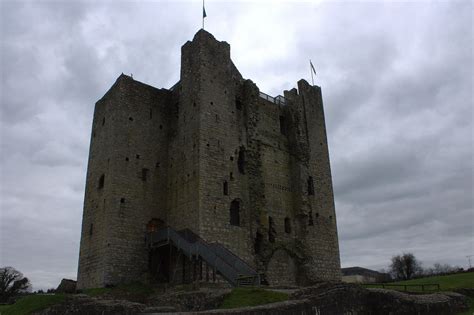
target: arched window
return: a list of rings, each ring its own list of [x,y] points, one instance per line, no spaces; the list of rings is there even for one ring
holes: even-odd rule
[[[291,233],[291,222],[290,218],[286,217],[284,221],[285,233]]]
[[[236,226],[240,226],[240,203],[238,200],[234,200],[231,202],[230,211],[230,224]]]
[[[224,195],[228,195],[229,194],[228,187],[228,182],[226,181],[224,181],[223,186],[223,193]]]
[[[274,222],[272,217],[270,215],[268,218],[269,227],[268,232],[269,243],[270,241],[271,243],[275,242],[275,239],[276,231],[274,227]]]
[[[146,228],[147,232],[155,232],[162,228],[166,227],[166,225],[164,221],[160,219],[153,218],[147,223]]]

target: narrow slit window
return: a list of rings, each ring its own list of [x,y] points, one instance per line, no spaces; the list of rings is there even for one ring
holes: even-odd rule
[[[228,186],[228,182],[226,181],[224,181],[223,186],[223,193],[224,195],[228,195],[229,193]]]
[[[104,187],[105,181],[105,174],[102,174],[99,179],[98,185],[98,189],[102,189]]]
[[[307,181],[307,185],[308,195],[314,195],[314,182],[313,177],[309,176],[308,180]]]
[[[242,147],[240,147],[239,151],[237,165],[238,163],[238,169],[241,174],[245,174],[245,163],[246,165],[245,156],[245,149],[242,145]]]
[[[261,252],[263,240],[263,236],[258,230],[256,233],[256,236],[254,240],[254,250],[257,254]]]
[[[269,223],[268,230],[268,236],[269,242],[274,243],[275,241],[276,230],[275,230],[273,218],[270,215],[268,218],[268,225]]]
[[[92,236],[93,232],[93,224],[90,224],[89,233],[90,236]]]
[[[286,217],[284,221],[285,231],[285,233],[291,233],[291,222],[290,218]]]

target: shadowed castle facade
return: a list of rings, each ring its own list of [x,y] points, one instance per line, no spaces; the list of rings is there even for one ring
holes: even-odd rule
[[[265,281],[272,285],[295,284],[303,285],[322,280],[340,280],[340,264],[336,220],[325,123],[320,88],[300,79],[297,89],[284,91],[284,95],[274,98],[262,93],[252,81],[243,79],[231,60],[229,43],[218,41],[206,31],[201,30],[182,47],[180,81],[170,89],[158,89],[121,75],[107,93],[96,103],[94,115],[86,184],[78,273],[78,288],[100,287],[135,281],[153,281],[178,283],[194,281],[218,281],[223,278],[234,284],[235,275],[258,275],[258,281]]]

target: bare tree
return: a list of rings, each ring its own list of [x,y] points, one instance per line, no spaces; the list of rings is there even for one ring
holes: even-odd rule
[[[452,273],[457,272],[460,270],[462,270],[462,268],[458,266],[452,266],[448,264],[435,263],[431,269],[430,267],[431,274],[436,275],[440,275]]]
[[[391,260],[390,271],[392,275],[395,279],[406,280],[410,279],[414,276],[421,273],[422,269],[421,264],[412,253],[404,253],[401,255],[393,256]]]
[[[31,289],[31,285],[28,278],[24,277],[23,274],[12,267],[0,267],[0,302],[6,302],[12,297],[20,293],[26,292]]]

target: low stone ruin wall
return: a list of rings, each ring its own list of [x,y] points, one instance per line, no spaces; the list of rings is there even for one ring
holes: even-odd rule
[[[409,315],[413,314],[424,315],[443,315],[456,314],[468,308],[467,299],[464,295],[452,292],[444,292],[414,295],[385,289],[366,289],[355,284],[333,283],[324,283],[300,289],[291,294],[288,301],[244,308],[223,310],[201,310],[207,308],[215,308],[221,303],[227,291],[184,292],[167,294],[153,297],[145,304],[119,300],[103,300],[82,295],[71,295],[66,302],[34,314],[41,315],[66,315],[87,314],[91,315],[134,314],[155,314],[159,313],[212,315],[221,314],[249,314],[330,315],[385,315]]]
[[[467,299],[464,295],[451,292],[443,292],[431,294],[409,294],[387,289],[366,289],[360,286],[353,284],[344,284],[340,283],[334,284],[326,283],[321,285],[305,288],[297,291],[290,297],[293,299],[308,299],[316,309],[314,314],[322,315],[327,314],[379,314],[402,315],[416,314],[420,315],[455,314],[468,308]]]

